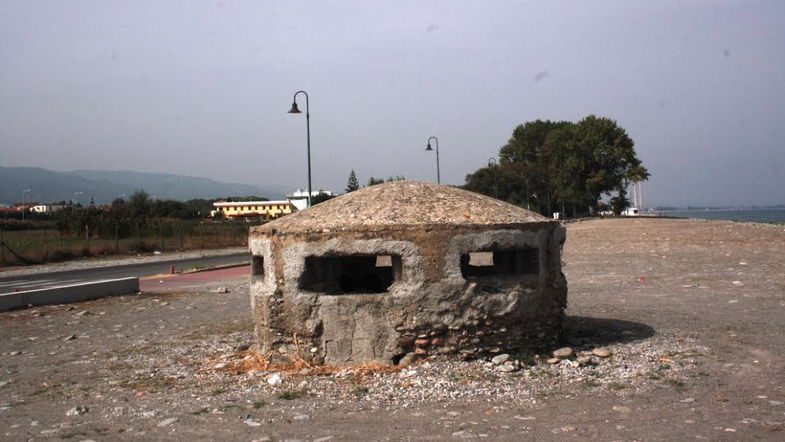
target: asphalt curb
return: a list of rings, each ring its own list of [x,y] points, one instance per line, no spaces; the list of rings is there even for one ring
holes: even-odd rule
[[[0,294],[0,312],[24,308],[30,305],[39,305],[62,304],[92,300],[106,296],[136,294],[139,290],[139,278],[131,277],[82,283]]]
[[[233,263],[203,268],[194,269],[180,272],[177,274],[187,274],[200,273],[209,271],[213,271],[226,269],[246,266],[250,266],[250,262],[244,262],[240,263]]]

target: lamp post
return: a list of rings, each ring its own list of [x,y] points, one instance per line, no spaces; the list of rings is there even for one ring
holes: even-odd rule
[[[81,205],[80,204],[80,196],[84,193],[81,191],[77,191],[79,192],[74,192],[73,194],[75,197],[77,202],[77,206]]]
[[[310,141],[310,128],[309,105],[309,99],[308,94],[304,91],[300,90],[294,94],[292,106],[288,113],[295,114],[301,113],[297,105],[296,98],[298,94],[302,93],[306,99],[306,115],[307,137],[307,153],[308,187],[307,206],[311,207],[312,188],[311,175]]]
[[[26,210],[25,203],[25,194],[31,192],[31,189],[24,189],[22,192],[22,221],[24,221],[25,217],[25,213],[27,209]]]
[[[427,146],[425,150],[428,151],[432,151],[431,142],[430,144],[431,139],[435,140],[436,150],[435,148],[436,154],[437,176],[437,184],[440,184],[440,177],[439,154],[439,145],[438,140],[439,139],[434,136],[432,136],[428,138]]]
[[[494,185],[494,197],[498,199],[498,191],[497,176],[497,172],[496,168],[498,165],[497,159],[493,158],[489,158],[488,162],[488,166],[491,170],[492,175],[493,173]]]

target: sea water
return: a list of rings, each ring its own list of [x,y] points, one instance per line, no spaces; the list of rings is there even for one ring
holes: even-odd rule
[[[716,220],[726,220],[756,222],[779,223],[785,223],[785,208],[769,208],[765,209],[717,209],[695,210],[675,210],[659,211],[659,215]]]

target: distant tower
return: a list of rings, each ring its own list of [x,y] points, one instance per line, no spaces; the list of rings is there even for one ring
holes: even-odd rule
[[[630,190],[631,200],[632,206],[637,208],[641,211],[643,209],[642,186],[642,182],[638,181],[630,183]]]

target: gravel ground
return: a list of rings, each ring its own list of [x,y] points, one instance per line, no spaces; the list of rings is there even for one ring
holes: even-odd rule
[[[592,439],[611,440],[782,440],[785,436],[785,359],[781,354],[785,324],[785,230],[782,226],[674,219],[613,219],[569,224],[564,260],[571,294],[564,343],[574,354],[556,360],[549,354],[523,359],[463,361],[435,359],[407,367],[335,369],[320,367],[272,367],[260,361],[253,347],[247,281],[224,281],[193,289],[104,299],[65,306],[49,306],[0,314],[0,439],[137,440],[441,440],[445,439],[534,440]]]

